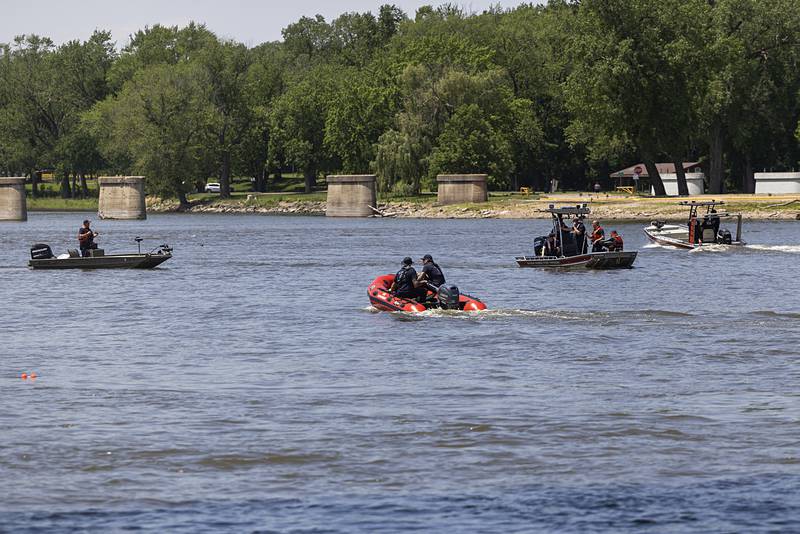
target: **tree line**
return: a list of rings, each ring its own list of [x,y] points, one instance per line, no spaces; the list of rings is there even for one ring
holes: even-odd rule
[[[392,5],[381,5],[375,13],[345,13],[329,22],[321,16],[302,18],[283,29],[283,40],[251,47],[218,37],[202,25],[145,27],[119,49],[106,30],[57,46],[47,37],[26,34],[0,46],[0,174],[30,175],[33,195],[38,195],[38,169],[53,169],[64,197],[86,195],[86,177],[101,173],[146,175],[148,193],[187,201],[186,195],[211,177],[219,178],[222,198],[229,196],[232,176],[251,176],[256,191],[267,191],[275,177],[290,168],[303,173],[306,192],[312,191],[322,173],[376,173],[380,191],[409,195],[434,185],[437,173],[488,173],[491,189],[544,188],[553,177],[569,188],[583,189],[617,166],[643,161],[657,194],[665,193],[655,162],[703,160],[710,192],[754,191],[753,173],[757,168],[788,169],[797,166],[800,104],[800,1],[784,0],[551,0],[546,6],[526,4],[510,9],[496,7],[474,14],[452,4],[422,7],[412,16]],[[677,166],[680,192],[687,192],[681,164]]]

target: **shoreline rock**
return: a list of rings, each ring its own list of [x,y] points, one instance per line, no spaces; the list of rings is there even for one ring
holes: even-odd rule
[[[381,202],[377,207],[389,217],[429,219],[549,219],[550,215],[543,211],[549,204],[566,205],[586,202],[592,210],[591,217],[604,220],[649,222],[653,220],[684,221],[686,216],[686,209],[675,202],[668,203],[660,199],[625,199],[617,201],[593,201],[569,199],[547,198],[538,200],[502,200],[481,204],[439,206],[434,203],[395,201]],[[249,197],[244,201],[216,201],[212,203],[196,203],[183,210],[177,201],[160,199],[149,197],[147,201],[147,210],[152,213],[205,213],[325,216],[326,201],[282,200],[269,205],[258,204],[256,197]],[[774,206],[764,202],[764,206],[749,206],[745,209],[736,209],[736,201],[729,202],[732,212],[742,212],[744,220],[800,220],[800,214],[797,209],[776,210]]]

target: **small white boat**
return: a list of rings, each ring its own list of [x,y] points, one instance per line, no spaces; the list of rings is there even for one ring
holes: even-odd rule
[[[687,201],[679,203],[689,208],[688,222],[684,224],[667,224],[663,221],[654,221],[648,226],[644,228],[644,232],[651,241],[662,245],[686,249],[694,249],[706,245],[717,244],[741,246],[746,243],[741,239],[742,223],[742,215],[725,212],[717,212],[716,206],[723,205],[725,202],[712,200],[703,202]],[[721,219],[733,219],[737,221],[736,233],[734,238],[729,230],[720,228]]]

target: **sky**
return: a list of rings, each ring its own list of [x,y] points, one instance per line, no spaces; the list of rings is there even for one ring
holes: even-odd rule
[[[100,0],[0,0],[0,42],[11,42],[16,35],[33,33],[51,38],[57,45],[73,39],[85,40],[97,29],[110,30],[119,48],[124,46],[135,31],[156,24],[185,26],[189,21],[201,22],[220,37],[234,39],[250,46],[281,39],[281,30],[301,17],[322,14],[329,22],[341,13],[355,11],[376,13],[380,5],[387,3],[396,5],[412,17],[418,7],[429,4],[438,5],[444,1],[384,0],[350,0],[344,3],[320,0]],[[452,2],[470,11],[480,12],[490,6],[498,3],[504,7],[513,7],[523,2],[516,0],[472,0]]]

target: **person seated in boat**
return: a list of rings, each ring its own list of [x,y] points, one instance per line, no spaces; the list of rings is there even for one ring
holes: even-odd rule
[[[590,237],[592,245],[592,252],[597,252],[603,250],[603,242],[605,238],[604,229],[600,225],[599,221],[595,220],[592,223],[593,230]]]
[[[586,229],[580,217],[576,216],[573,220],[573,225],[571,231],[576,244],[578,254],[583,254],[585,250],[586,233]]]
[[[418,276],[417,280],[423,284],[421,287],[426,287],[433,291],[437,291],[439,287],[445,284],[445,278],[440,267],[434,262],[432,257],[430,254],[426,254],[419,260],[423,263],[422,271]]]
[[[96,243],[94,243],[94,238],[98,236],[98,233],[93,231],[90,227],[90,220],[84,220],[83,225],[79,230],[78,234],[79,246],[82,258],[90,255],[90,250],[98,248]]]
[[[560,256],[555,235],[555,233],[551,232],[547,237],[542,248],[542,256]]]
[[[424,282],[419,282],[417,273],[413,266],[413,260],[409,257],[404,257],[401,268],[396,274],[389,291],[398,297],[412,299],[424,299],[427,293],[427,288]]]
[[[612,230],[609,239],[604,242],[604,245],[607,251],[612,252],[623,252],[624,245],[622,237],[616,230]]]

